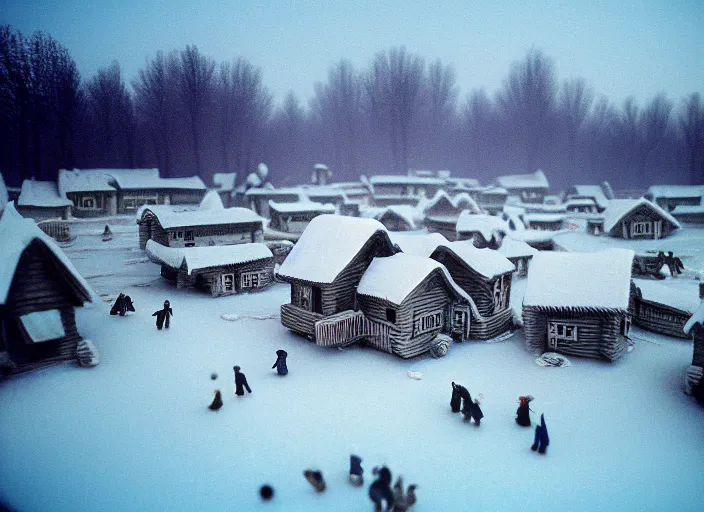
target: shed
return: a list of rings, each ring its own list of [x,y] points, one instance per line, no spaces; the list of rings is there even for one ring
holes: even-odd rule
[[[604,211],[608,205],[609,201],[601,185],[575,185],[566,191],[568,200],[573,199],[589,199],[593,200],[597,207],[599,213]]]
[[[264,243],[253,243],[225,246],[178,248],[166,247],[150,239],[146,245],[146,252],[150,260],[161,265],[161,276],[176,282],[177,288],[194,287],[208,290],[213,297],[230,295],[243,292],[254,291],[264,288],[270,284],[273,277],[274,257],[270,249]]]
[[[541,353],[547,350],[570,355],[616,360],[626,352],[630,325],[629,303],[631,290],[631,269],[634,251],[623,249],[613,249],[602,252],[589,253],[542,252],[534,256],[528,275],[522,309],[526,346],[532,352]]]
[[[31,370],[51,363],[69,360],[83,360],[78,348],[82,338],[78,332],[75,320],[75,307],[97,300],[96,295],[63,252],[50,237],[40,230],[32,220],[23,218],[11,203],[6,206],[0,222],[0,259],[3,263],[0,269],[0,374],[5,375]],[[91,359],[97,356],[87,347]]]
[[[644,198],[638,199],[612,199],[604,213],[604,232],[613,237],[632,239],[657,239],[665,237],[675,230],[681,227],[678,221],[670,214],[657,205]]]
[[[60,196],[57,183],[50,181],[38,181],[33,179],[23,180],[20,195],[16,202],[16,210],[23,216],[37,220],[59,218],[66,220],[70,216],[73,203],[69,200]]]
[[[144,249],[148,240],[153,240],[165,246],[172,247],[191,247],[221,245],[231,245],[258,242],[263,242],[263,222],[261,218],[249,209],[236,207],[219,210],[201,210],[176,212],[172,207],[164,205],[157,205],[143,208],[138,219],[140,248]]]
[[[549,193],[549,184],[547,179],[542,170],[538,170],[533,173],[499,176],[496,181],[498,186],[506,189],[509,195],[517,195],[523,203],[543,203],[543,199]]]
[[[504,237],[497,251],[514,264],[516,272],[518,276],[527,276],[530,263],[534,255],[538,253],[539,251],[525,242],[509,237]]]

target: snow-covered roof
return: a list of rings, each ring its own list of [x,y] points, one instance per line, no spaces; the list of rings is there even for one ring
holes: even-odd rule
[[[441,186],[445,184],[445,180],[434,177],[411,176],[405,175],[378,175],[369,177],[369,182],[373,185],[436,185]]]
[[[406,297],[434,271],[440,268],[449,286],[458,294],[471,301],[464,291],[456,284],[445,267],[438,262],[429,258],[402,253],[398,253],[392,256],[374,258],[362,277],[357,288],[359,294],[385,299],[393,304],[400,305]]]
[[[481,195],[508,195],[508,192],[506,188],[497,186],[493,186],[495,187],[489,187],[483,190],[482,189]]]
[[[180,227],[236,224],[262,222],[262,218],[248,208],[237,207],[218,210],[196,210],[176,212],[168,205],[149,205],[141,211],[143,216],[147,211],[151,211],[157,218],[159,222],[164,229],[168,229]]]
[[[18,206],[56,207],[72,206],[73,202],[59,195],[57,183],[52,181],[37,181],[33,179],[28,179],[23,181],[21,189],[20,195],[17,201]]]
[[[443,189],[439,189],[431,199],[418,205],[426,214],[433,208],[437,206],[441,201],[445,201],[449,203],[452,208],[459,210],[463,208],[469,210],[473,213],[479,213],[480,209],[472,197],[466,193],[462,193],[458,194],[454,197],[450,197]]]
[[[182,178],[160,178],[158,168],[148,169],[75,169],[71,170],[61,169],[58,176],[59,191],[62,196],[70,192],[114,191],[116,187],[124,190],[145,189],[174,189],[205,190],[205,186],[201,179],[197,176]]]
[[[262,196],[269,197],[284,196],[289,196],[294,195],[300,197],[302,189],[298,187],[289,187],[285,188],[251,188],[245,192],[245,196]]]
[[[162,190],[171,190],[175,189],[182,190],[206,190],[206,187],[201,178],[197,176],[174,178],[165,178],[145,176],[138,172],[122,173],[114,175],[114,180],[120,189],[125,190],[133,190],[146,189],[153,190],[157,189]]]
[[[497,231],[502,233],[507,231],[507,225],[505,221],[499,217],[483,214],[471,214],[468,210],[464,210],[459,217],[456,226],[456,232],[461,233],[478,232],[482,234],[487,241],[492,237],[492,231]]]
[[[387,207],[383,208],[383,212],[376,217],[378,221],[390,212],[400,217],[409,224],[409,225],[414,230],[421,221],[422,223],[422,213],[414,207],[410,205],[390,205]]]
[[[610,201],[608,206],[604,213],[604,231],[608,233],[627,215],[639,207],[644,206],[650,209],[673,224],[677,228],[682,227],[677,220],[669,213],[656,204],[644,198],[639,199],[615,199]]]
[[[323,204],[318,202],[308,201],[302,201],[289,203],[277,202],[270,199],[268,203],[270,208],[278,212],[283,213],[319,212],[328,213],[334,213],[336,209],[335,205],[329,204]]]
[[[583,197],[585,198],[576,198],[568,199],[565,203],[565,207],[576,206],[589,206],[596,205],[596,201],[591,198]]]
[[[512,189],[549,188],[549,184],[547,179],[542,170],[539,169],[533,173],[528,174],[512,175],[498,176],[497,181],[498,185],[507,189]]]
[[[691,314],[699,307],[701,301],[698,296],[698,281],[678,282],[676,286],[670,286],[670,281],[664,281],[645,279],[637,279],[633,281],[640,288],[643,299],[672,307]]]
[[[659,198],[682,198],[701,197],[704,193],[704,185],[654,185],[647,188],[646,197],[656,200]]]
[[[522,241],[528,243],[532,242],[535,243],[546,243],[551,241],[555,235],[564,232],[564,230],[555,231],[549,230],[527,229],[508,231],[507,236],[519,241]]]
[[[630,294],[631,270],[634,252],[628,249],[611,249],[601,252],[577,253],[544,251],[534,255],[529,269],[523,305],[528,306],[563,308],[584,308],[596,310],[612,310],[627,311]]]
[[[231,192],[235,189],[237,173],[232,172],[230,173],[214,173],[213,178],[213,183],[216,187],[216,190],[226,192]]]
[[[314,169],[327,170],[329,170],[327,165],[320,163],[316,164],[314,164]]]
[[[220,195],[216,190],[211,190],[205,194],[199,205],[199,210],[224,210],[224,206]]]
[[[526,243],[526,242],[509,237],[505,237],[502,241],[501,245],[497,251],[507,258],[516,258],[532,256],[538,253],[539,251]]]
[[[695,214],[704,214],[704,200],[702,204],[696,205],[678,205],[669,212],[674,216],[678,215]]]
[[[549,223],[560,222],[564,220],[565,216],[564,214],[548,213],[527,213],[524,217],[527,222],[547,222]]]
[[[487,248],[478,249],[473,245],[471,241],[455,241],[443,245],[449,248],[471,268],[481,275],[487,278],[492,278],[515,270],[514,264],[509,261],[506,256],[495,250]]]
[[[589,197],[593,197],[600,209],[604,209],[608,206],[609,200],[604,193],[602,187],[599,185],[574,185],[573,188],[575,192],[573,195]]]
[[[6,300],[20,259],[23,252],[34,239],[40,240],[68,270],[83,290],[88,302],[95,302],[99,300],[92,288],[78,272],[71,261],[57,245],[54,240],[42,231],[33,220],[22,217],[16,210],[12,201],[5,208],[0,221],[0,260],[2,264],[0,268],[0,305],[4,305]]]
[[[312,219],[291,251],[279,269],[278,274],[285,277],[318,283],[332,283],[339,274],[353,259],[372,236],[379,232],[387,233],[386,228],[379,222],[373,219],[331,215],[321,215]]]
[[[345,192],[341,189],[328,186],[312,186],[310,187],[305,187],[303,190],[304,193],[308,198],[313,199],[321,197],[336,197],[345,198]]]
[[[684,326],[683,330],[685,334],[689,334],[696,324],[704,325],[704,300],[702,300],[699,306],[693,314],[689,319]]]
[[[416,234],[400,232],[390,232],[389,234],[392,242],[400,247],[404,253],[418,256],[429,257],[439,245],[446,245],[450,243],[441,233],[430,233]]]
[[[187,275],[190,275],[194,271],[206,268],[240,264],[272,257],[272,252],[264,243],[251,243],[223,246],[194,247],[186,248],[172,248],[166,247],[153,240],[148,240],[145,250],[149,258],[159,263],[163,263],[173,268],[179,268],[185,263]]]
[[[111,173],[120,172],[129,170],[105,169],[59,169],[58,182],[59,193],[64,197],[66,193],[77,192],[115,191],[115,187],[110,184],[112,177]],[[152,170],[158,174],[157,169]]]

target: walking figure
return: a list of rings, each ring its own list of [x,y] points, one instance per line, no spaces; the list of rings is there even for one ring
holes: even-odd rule
[[[461,386],[456,384],[452,381],[452,394],[450,404],[452,412],[456,413],[460,412],[461,407],[461,403],[462,397],[460,391]]]
[[[170,325],[170,316],[173,316],[173,312],[170,306],[170,302],[167,299],[164,303],[163,309],[154,312],[152,316],[156,316],[156,325],[158,330],[160,330],[164,327],[168,329]]]
[[[530,394],[526,396],[521,396],[518,398],[519,406],[516,413],[517,415],[515,419],[516,423],[522,426],[531,426],[529,403],[534,399]]]
[[[369,496],[375,505],[375,512],[387,512],[393,510],[394,504],[394,497],[391,488],[392,475],[389,469],[384,466],[380,469],[376,468],[373,469],[373,474],[377,475],[377,479],[372,483],[369,489]]]
[[[288,372],[286,359],[287,357],[287,352],[281,349],[276,351],[277,359],[272,368],[276,368],[278,375],[283,376],[287,375]]]
[[[545,424],[544,417],[541,413],[541,421],[540,425],[537,425],[535,431],[534,443],[531,447],[531,450],[536,451],[541,454],[545,454],[547,447],[549,444],[549,438],[547,428]]]
[[[130,297],[130,296],[120,293],[112,307],[111,306],[110,315],[117,315],[124,316],[128,312],[135,312],[134,306]]]
[[[244,396],[244,390],[246,389],[248,393],[252,393],[247,381],[245,374],[240,371],[241,370],[239,366],[233,366],[234,373],[235,385],[235,394],[238,396]]]

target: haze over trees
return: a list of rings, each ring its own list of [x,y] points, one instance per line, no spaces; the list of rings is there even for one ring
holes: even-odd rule
[[[429,62],[401,46],[380,51],[360,70],[345,58],[331,65],[326,80],[314,84],[314,97],[307,99],[291,94],[275,99],[266,87],[265,71],[239,56],[219,64],[192,45],[148,58],[136,77],[126,81],[116,61],[89,77],[79,77],[76,64],[66,49],[49,35],[37,32],[28,38],[8,25],[0,26],[0,169],[7,183],[16,186],[26,177],[52,181],[61,167],[159,167],[163,176],[200,175],[208,183],[215,172],[249,173],[261,160],[268,164],[274,184],[287,185],[309,181],[313,163],[327,162],[337,181],[358,179],[359,174],[405,173],[407,169],[451,169],[455,175],[490,181],[498,174],[529,172],[542,167],[556,187],[610,180],[615,186],[636,188],[653,183],[704,183],[704,106],[698,91],[683,99],[670,99],[663,91],[641,106],[631,97],[617,105],[591,88],[584,77],[558,77],[554,61],[538,49],[532,49],[510,67],[499,91],[487,91],[480,87],[462,94],[456,84],[454,67],[439,60]]]

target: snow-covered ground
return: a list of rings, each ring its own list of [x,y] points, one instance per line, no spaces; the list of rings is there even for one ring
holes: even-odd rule
[[[455,343],[446,357],[404,360],[369,349],[326,350],[288,332],[274,316],[289,297],[289,285],[277,284],[259,293],[217,298],[191,290],[176,290],[138,248],[134,219],[110,219],[114,240],[101,242],[104,221],[76,223],[77,241],[66,251],[77,267],[106,301],[122,291],[132,296],[137,312],[126,317],[109,316],[109,301],[76,310],[79,332],[98,346],[102,363],[91,370],[64,365],[11,379],[0,386],[0,501],[19,511],[50,511],[255,510],[288,511],[373,510],[366,488],[352,488],[347,479],[350,452],[362,456],[366,483],[372,482],[371,467],[386,463],[394,474],[419,485],[416,511],[503,511],[701,510],[701,490],[704,485],[704,409],[683,393],[684,370],[692,358],[692,343],[633,329],[635,349],[616,363],[574,358],[568,368],[540,368],[523,348],[522,332],[501,343]],[[533,394],[534,421],[544,412],[551,440],[546,457],[530,451],[534,429],[519,427],[514,421],[518,395]],[[450,411],[451,380],[465,385],[473,395],[484,394],[482,426],[464,423]],[[232,396],[232,366],[238,364],[246,375],[254,393],[241,399]],[[167,298],[175,311],[171,329],[157,332],[152,315]],[[318,495],[302,476],[306,468],[319,468],[327,479],[328,490]],[[279,347],[288,351],[289,376],[279,377],[272,368]],[[215,388],[223,390],[224,406],[217,414],[206,409]],[[512,290],[512,305],[519,309],[526,280],[516,280]],[[268,482],[277,492],[269,504],[260,501],[257,489]],[[704,235],[689,237],[688,254],[702,253]],[[692,282],[666,279],[669,288],[685,283],[689,292]],[[421,371],[422,381],[408,378],[408,370]],[[223,320],[225,313],[237,313],[239,320]]]

